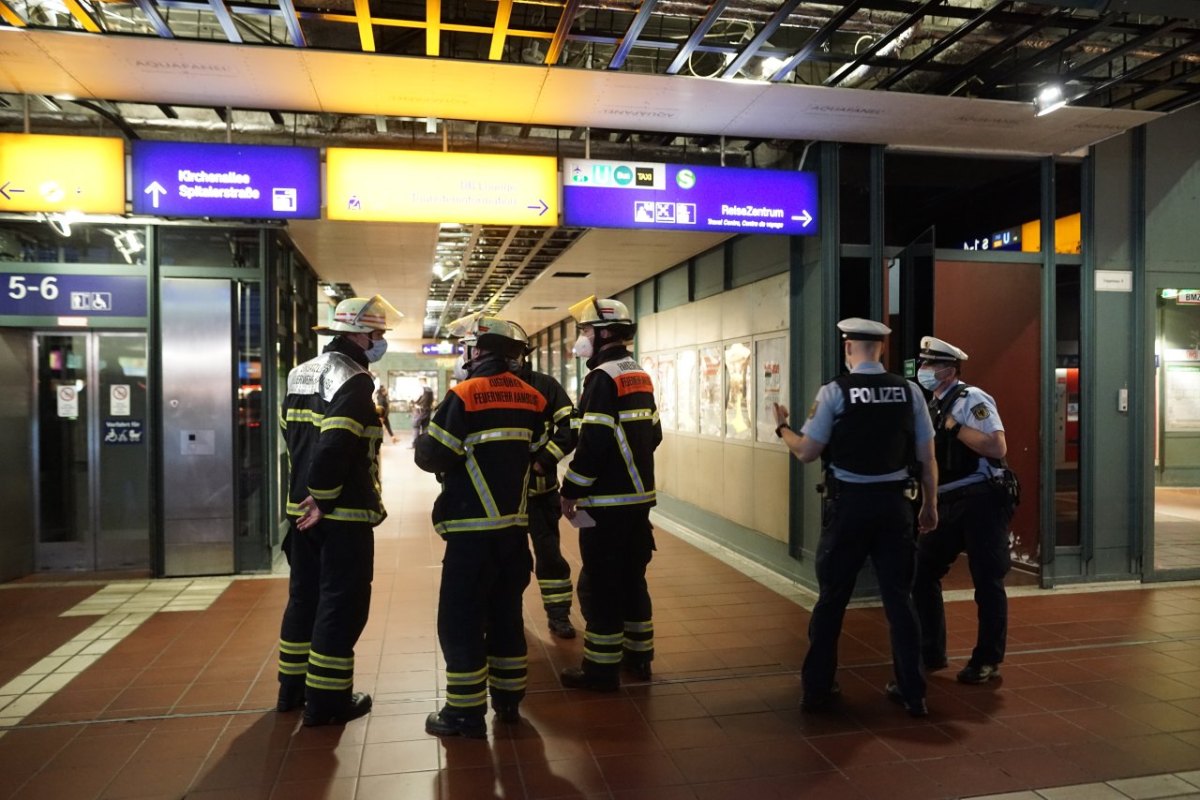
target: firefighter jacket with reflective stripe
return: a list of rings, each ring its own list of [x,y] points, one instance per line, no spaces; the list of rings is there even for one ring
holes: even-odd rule
[[[526,500],[532,455],[546,445],[546,399],[534,388],[507,370],[502,360],[495,359],[478,366],[471,378],[452,387],[434,414],[427,433],[417,439],[415,457],[418,468],[441,475],[442,490],[434,505],[433,520],[436,531],[443,536],[460,532],[498,530],[528,525]]]
[[[561,489],[562,496],[578,499],[579,507],[603,508],[610,507],[651,506],[655,504],[654,451],[663,438],[650,377],[623,346],[604,350],[588,362],[591,371],[586,377],[578,411],[579,437],[577,447]]]
[[[575,449],[577,433],[572,424],[575,409],[571,400],[563,386],[551,376],[531,370],[527,365],[517,372],[517,376],[537,389],[548,402],[545,410],[549,433],[545,445],[533,455],[533,462],[540,465],[543,475],[531,471],[529,493],[530,497],[548,494],[558,489],[557,464]]]
[[[381,501],[377,455],[383,436],[373,400],[373,383],[360,348],[341,337],[335,337],[321,355],[296,367],[290,372],[280,421],[292,466],[286,511],[289,516],[300,516],[299,502],[311,494],[324,516],[338,521],[378,524],[387,516]]]

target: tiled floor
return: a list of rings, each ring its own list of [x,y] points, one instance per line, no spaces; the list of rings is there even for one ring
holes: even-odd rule
[[[654,682],[599,696],[560,689],[556,670],[578,662],[583,644],[550,639],[532,585],[525,599],[532,679],[521,725],[495,729],[488,741],[440,741],[423,734],[423,716],[437,707],[442,681],[434,629],[441,543],[431,532],[428,513],[437,484],[414,469],[404,442],[387,448],[384,472],[392,515],[378,530],[372,615],[357,652],[357,688],[375,692],[375,711],[342,729],[299,729],[297,715],[274,714],[276,638],[287,582],[271,577],[215,582],[123,582],[112,585],[31,580],[0,587],[0,705],[8,723],[0,742],[0,799],[187,798],[473,800],[499,797],[685,800],[816,798],[914,800],[1011,794],[1014,799],[1194,796],[1200,790],[1200,621],[1200,586],[1124,586],[1100,593],[1014,589],[1009,656],[1002,683],[972,688],[953,682],[954,668],[932,676],[928,720],[911,720],[880,692],[890,670],[886,628],[879,608],[854,608],[847,614],[841,648],[843,704],[834,714],[802,715],[797,671],[805,650],[806,594],[762,573],[751,577],[661,529],[651,574],[658,652]],[[960,665],[974,637],[974,608],[967,600],[949,604],[952,658]],[[574,535],[567,533],[564,548],[577,566]],[[62,668],[85,650],[95,660]]]

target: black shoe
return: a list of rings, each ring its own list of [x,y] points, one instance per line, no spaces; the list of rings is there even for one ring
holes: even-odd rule
[[[294,686],[282,684],[281,683],[277,699],[276,711],[283,713],[294,711],[302,708],[305,704],[305,689],[303,685]]]
[[[829,690],[821,692],[813,691],[805,691],[802,697],[800,706],[803,711],[810,712],[822,712],[830,710],[837,702],[840,697],[840,687],[835,681]]]
[[[915,700],[909,700],[904,697],[896,683],[890,681],[885,688],[885,692],[888,699],[902,706],[911,717],[918,718],[928,717],[929,712],[924,698],[919,698]]]
[[[576,636],[576,630],[566,615],[561,617],[553,616],[548,618],[548,626],[549,630],[554,637],[562,639],[574,639]]]
[[[494,702],[492,706],[494,712],[497,720],[506,724],[518,724],[521,720],[519,709],[519,705],[515,703],[498,703]]]
[[[933,656],[924,658],[923,662],[926,671],[933,672],[947,668],[949,665],[948,659],[943,655],[941,656]]]
[[[479,739],[487,739],[487,733],[486,721],[482,714],[457,714],[444,710],[432,713],[427,716],[424,730],[429,734],[441,737],[461,737]]]
[[[1000,676],[998,665],[985,664],[977,665],[969,663],[956,676],[957,681],[964,684],[977,685],[983,684]]]
[[[617,691],[620,686],[619,676],[615,675],[609,676],[599,676],[588,673],[580,667],[572,667],[560,671],[560,679],[563,686],[570,689],[579,689],[600,692],[610,692]]]
[[[310,704],[306,709],[301,723],[306,727],[312,727],[330,725],[341,725],[365,715],[370,712],[372,705],[372,699],[369,694],[355,692],[345,706],[335,710],[327,711],[316,711]]]
[[[622,661],[621,668],[634,678],[642,682],[649,682],[652,678],[652,671],[651,662],[646,660],[637,660],[626,658]]]

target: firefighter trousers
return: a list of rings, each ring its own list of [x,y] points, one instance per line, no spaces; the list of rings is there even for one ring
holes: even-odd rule
[[[609,676],[617,674],[623,659],[630,663],[648,663],[653,660],[652,604],[645,575],[655,547],[649,516],[649,506],[633,506],[626,508],[587,509],[596,522],[595,526],[580,529],[580,548],[582,563],[578,589],[581,609],[585,622],[583,670],[590,675]]]
[[[556,490],[528,497],[529,530],[535,561],[535,573],[544,607],[551,618],[566,618],[570,611],[572,600],[571,568],[561,553],[560,542],[559,521],[562,515],[559,494]]]
[[[373,529],[369,524],[342,522],[323,519],[313,529],[298,531],[293,524],[284,543],[291,568],[288,603],[283,616],[280,638],[279,680],[281,684],[298,688],[304,685],[307,706],[314,712],[337,711],[350,702],[354,668],[354,647],[367,621],[370,603],[374,547]]]
[[[446,661],[446,712],[461,715],[485,715],[488,690],[494,706],[514,707],[524,698],[527,676],[527,653],[522,614],[522,594],[529,583],[532,564],[525,528],[511,527],[499,530],[446,534],[437,623],[439,642]]]

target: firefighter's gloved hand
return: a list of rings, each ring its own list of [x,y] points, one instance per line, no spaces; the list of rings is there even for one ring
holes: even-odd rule
[[[574,498],[569,498],[565,496],[560,496],[560,504],[563,515],[569,520],[574,519],[576,514],[577,500]]]
[[[298,505],[302,512],[296,522],[297,529],[301,531],[306,531],[317,525],[324,515],[318,507],[314,498],[310,495],[301,501]]]

